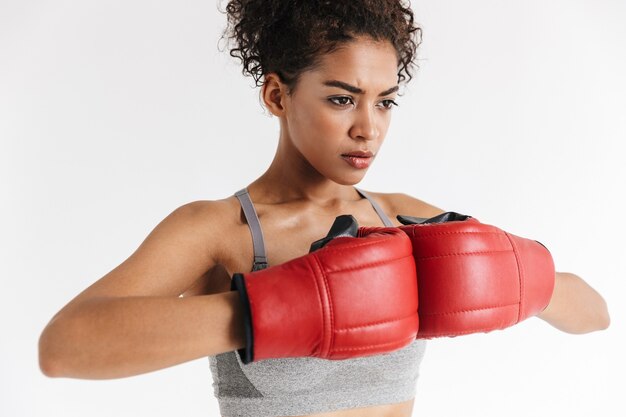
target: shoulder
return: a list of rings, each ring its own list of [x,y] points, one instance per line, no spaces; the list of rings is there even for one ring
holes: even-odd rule
[[[220,261],[224,250],[221,244],[228,227],[228,201],[194,201],[175,208],[158,223],[133,253],[125,260],[76,297],[71,303],[92,297],[113,296],[119,297],[132,295],[143,296],[163,296],[184,294]]]
[[[233,219],[236,218],[236,209],[233,214],[233,209],[239,208],[239,204],[235,200],[234,195],[226,198],[217,200],[197,200],[186,203],[174,209],[170,215],[175,215],[193,221],[204,222],[217,226],[229,218]]]
[[[197,246],[207,254],[211,254],[214,261],[218,262],[221,257],[220,250],[221,246],[219,237],[228,236],[237,225],[241,223],[239,205],[233,196],[218,200],[197,200],[186,203],[176,208],[161,221],[156,229],[169,230],[191,242],[195,242]]]
[[[227,198],[222,200],[198,200],[186,203],[174,209],[165,219],[171,222],[175,222],[182,226],[187,225],[195,227],[217,229],[224,225],[233,217],[230,212],[232,205]]]
[[[378,193],[365,190],[366,192],[378,202],[386,213],[395,221],[395,216],[399,214],[419,217],[430,218],[446,211],[434,205],[404,193]]]

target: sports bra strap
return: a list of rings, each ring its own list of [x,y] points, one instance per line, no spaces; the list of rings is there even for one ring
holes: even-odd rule
[[[253,242],[254,259],[252,271],[264,269],[268,266],[263,234],[257,214],[248,192],[247,187],[236,192],[235,195],[238,199],[243,210],[246,219],[251,231]],[[363,197],[369,201],[383,222],[386,227],[393,227],[393,224],[376,201],[367,194],[366,192],[355,187],[356,191]]]
[[[355,188],[363,197],[367,198],[383,222],[386,227],[394,227],[394,225],[384,212],[377,202],[366,193],[366,192],[355,187]]]
[[[235,195],[239,200],[248,224],[251,230],[252,237],[253,241],[254,259],[252,270],[253,271],[267,268],[268,265],[267,260],[263,234],[256,211],[253,205],[246,187],[235,193]]]

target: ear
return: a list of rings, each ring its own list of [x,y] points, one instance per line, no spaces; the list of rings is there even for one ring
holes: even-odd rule
[[[285,110],[284,106],[286,97],[287,86],[281,82],[279,76],[275,73],[269,73],[264,76],[265,80],[264,84],[263,84],[261,93],[263,101],[267,109],[274,115],[278,117],[282,116]]]

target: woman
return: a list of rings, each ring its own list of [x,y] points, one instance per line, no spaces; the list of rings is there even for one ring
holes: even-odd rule
[[[217,201],[195,201],[179,207],[159,223],[129,258],[77,296],[52,318],[40,337],[40,365],[45,375],[93,379],[118,378],[145,373],[208,356],[217,396],[223,416],[410,416],[419,364],[424,352],[424,341],[418,340],[401,349],[379,355],[335,361],[309,357],[279,358],[243,364],[237,351],[245,346],[244,313],[238,294],[230,289],[232,274],[279,265],[309,253],[310,244],[326,234],[336,217],[349,212],[361,226],[398,226],[397,213],[427,218],[444,211],[409,195],[367,192],[356,188],[379,151],[390,123],[399,84],[408,79],[420,39],[410,6],[399,0],[319,1],[231,1],[227,7],[229,26],[227,33],[237,44],[230,54],[243,60],[245,74],[255,76],[265,108],[280,120],[280,135],[276,155],[265,173],[234,195]],[[583,333],[606,328],[610,321],[603,298],[575,274],[557,273],[553,295],[547,308],[537,316],[557,328],[570,333]]]

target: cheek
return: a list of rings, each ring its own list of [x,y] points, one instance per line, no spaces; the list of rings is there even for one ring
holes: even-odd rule
[[[385,138],[389,127],[390,125],[390,115],[385,121],[385,122],[380,124],[380,134],[381,140]]]
[[[335,130],[341,127],[342,122],[345,118],[340,115],[340,112],[334,112],[322,104],[315,106],[310,106],[299,112],[297,119],[298,124],[309,131],[309,132]]]
[[[327,145],[336,147],[338,141],[345,137],[348,124],[345,116],[343,116],[338,112],[326,109],[321,106],[317,108],[310,107],[304,111],[300,111],[293,119],[292,129],[293,139],[298,142],[306,146],[314,143],[316,147]]]

